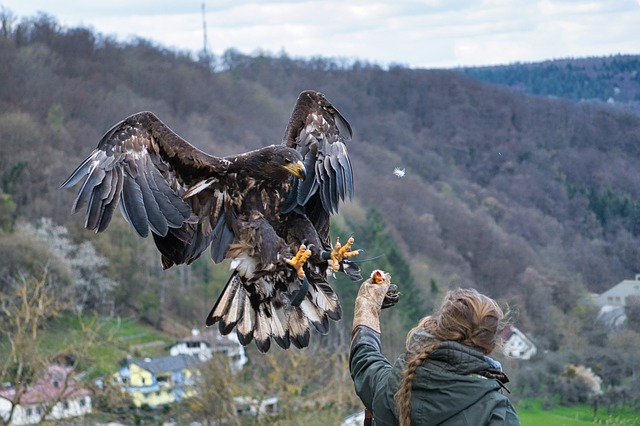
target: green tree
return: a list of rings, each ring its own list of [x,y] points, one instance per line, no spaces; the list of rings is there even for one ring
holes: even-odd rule
[[[64,111],[62,105],[58,103],[52,105],[49,109],[47,116],[47,122],[53,129],[60,130],[64,126],[64,122],[65,118]]]
[[[421,317],[425,314],[424,310],[425,302],[420,298],[424,291],[417,287],[413,279],[409,263],[405,259],[403,253],[389,231],[381,214],[375,208],[371,208],[367,211],[365,223],[359,226],[354,224],[357,247],[365,250],[359,257],[365,259],[372,259],[371,261],[360,263],[364,279],[368,277],[374,269],[382,269],[391,274],[393,283],[398,285],[401,295],[400,301],[394,311],[401,318],[404,325],[410,327],[416,324]],[[429,283],[424,283],[425,291]],[[355,262],[363,260],[355,258]],[[356,287],[354,297],[357,293]]]
[[[10,231],[13,227],[15,218],[16,210],[16,205],[12,198],[11,194],[4,193],[0,187],[0,231]]]

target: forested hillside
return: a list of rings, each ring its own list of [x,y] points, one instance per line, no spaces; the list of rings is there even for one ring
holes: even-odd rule
[[[364,257],[386,256],[364,267],[382,266],[392,270],[403,294],[397,328],[404,330],[434,303],[431,299],[450,287],[471,286],[511,304],[518,327],[534,338],[542,350],[576,350],[578,362],[602,355],[607,341],[595,323],[595,313],[580,304],[588,292],[601,292],[640,271],[640,115],[603,104],[537,96],[485,83],[454,70],[383,69],[366,63],[342,64],[323,58],[300,60],[287,57],[246,56],[231,50],[209,62],[144,41],[121,44],[82,28],[61,28],[53,18],[40,16],[20,22],[4,20],[0,33],[0,260],[0,275],[8,278],[44,261],[45,251],[17,224],[48,218],[69,231],[68,242],[79,246],[88,240],[105,262],[94,267],[106,281],[104,292],[79,298],[87,309],[97,309],[107,302],[119,313],[131,313],[153,324],[162,324],[163,314],[192,325],[201,323],[228,275],[226,266],[216,267],[206,258],[189,267],[162,271],[151,241],[138,239],[118,215],[106,233],[97,235],[82,229],[83,217],[69,215],[74,193],[56,189],[97,144],[105,130],[131,113],[151,109],[171,128],[206,152],[221,156],[280,142],[294,101],[302,89],[322,90],[350,122],[355,134],[348,147],[354,165],[356,198],[342,209],[334,235],[356,234],[356,246],[366,250]],[[347,313],[357,286],[339,281]],[[619,383],[625,372],[616,370],[608,380]],[[393,174],[396,168],[405,169],[404,178]],[[598,358],[604,371],[613,365]],[[575,97],[591,98],[587,91]]]
[[[612,106],[625,108],[640,112],[640,55],[616,55],[608,57],[600,57],[550,60],[538,63],[519,63],[507,65],[463,68],[458,69],[463,73],[470,75],[483,81],[503,85],[529,94],[563,97],[578,101],[585,100],[608,103]]]
[[[504,297],[534,294],[541,281],[526,278],[540,273],[551,288],[585,288],[598,293],[637,272],[640,249],[640,174],[635,166],[640,144],[640,117],[592,103],[534,97],[484,84],[453,72],[394,68],[386,70],[360,63],[347,67],[321,59],[304,61],[281,57],[248,57],[230,51],[217,60],[217,71],[184,55],[142,41],[121,45],[83,29],[60,29],[52,18],[41,17],[5,30],[0,47],[3,60],[0,69],[0,119],[2,187],[5,199],[16,203],[13,217],[34,220],[45,216],[76,230],[83,218],[68,216],[73,193],[57,191],[57,186],[95,146],[103,133],[114,123],[137,110],[152,110],[177,132],[207,152],[224,155],[279,142],[295,98],[305,87],[323,91],[351,122],[356,135],[349,146],[355,169],[357,198],[343,210],[347,228],[363,223],[367,211],[376,210],[408,261],[418,283],[436,282],[441,289],[453,285],[474,285],[491,294]],[[111,259],[119,264],[118,281],[127,276],[122,259]],[[74,239],[94,238],[90,233],[73,231]],[[407,169],[405,177],[399,178],[392,173],[395,167]],[[523,314],[536,315],[523,305]],[[97,243],[108,244],[109,234]]]

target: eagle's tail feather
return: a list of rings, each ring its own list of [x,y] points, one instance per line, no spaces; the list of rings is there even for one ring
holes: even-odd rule
[[[220,327],[222,334],[228,334],[235,324],[235,323],[229,327],[230,324],[225,320],[233,318],[228,315],[232,305],[234,306],[243,305],[238,302],[242,302],[245,300],[236,300],[241,298],[237,296],[239,292],[243,299],[246,298],[246,294],[242,285],[240,278],[237,273],[233,273],[208,316],[206,320],[206,325],[210,326],[221,320]],[[241,318],[234,318],[236,322]],[[237,291],[242,288],[241,292]]]
[[[325,312],[329,319],[336,321],[340,320],[342,317],[342,311],[340,303],[337,296],[331,287],[326,283],[316,283],[315,287],[317,291],[312,292],[314,303]]]
[[[288,298],[276,296],[260,302],[257,307],[252,304],[249,291],[243,283],[240,275],[237,271],[232,274],[206,320],[207,327],[219,322],[220,334],[227,335],[235,328],[239,342],[246,347],[253,339],[260,352],[267,352],[271,346],[271,339],[284,350],[292,346],[300,349],[309,345],[311,324],[321,334],[328,333],[330,320],[339,320],[342,316],[341,306],[333,289],[325,282],[310,283],[308,293],[299,306],[294,306],[287,302]],[[280,289],[275,292],[284,291],[288,295],[290,288],[286,290]]]
[[[308,346],[310,337],[310,331],[307,318],[299,307],[292,307],[292,309],[288,311],[288,318],[287,325],[289,332],[291,344],[300,349]]]
[[[245,297],[243,304],[244,305],[243,310],[244,314],[239,322],[238,322],[236,331],[238,339],[241,344],[245,346],[249,344],[253,338],[253,333],[256,315],[254,311],[251,306],[249,297]]]
[[[245,305],[244,301],[248,298],[246,291],[242,285],[239,285],[235,293],[235,296],[231,299],[226,311],[222,317],[221,326],[221,333],[225,335],[229,334],[240,320],[242,319]],[[225,328],[222,328],[223,324]]]
[[[308,320],[316,329],[316,330],[322,334],[328,333],[329,325],[329,321],[324,311],[307,298],[300,305],[300,307],[308,319]],[[316,287],[312,285],[310,288],[310,292],[312,287]]]
[[[290,345],[290,335],[288,327],[287,314],[282,306],[275,307],[272,300],[270,307],[272,316],[271,319],[271,335],[279,346],[284,349],[288,349]]]
[[[271,331],[269,315],[266,311],[268,305],[262,304],[256,312],[255,318],[254,335],[254,339],[257,347],[259,351],[265,353],[269,350],[271,342],[270,337]]]

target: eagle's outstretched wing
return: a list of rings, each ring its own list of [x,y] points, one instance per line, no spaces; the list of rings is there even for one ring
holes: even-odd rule
[[[86,207],[85,228],[101,233],[108,227],[115,208],[119,206],[124,217],[140,237],[146,237],[151,229],[159,249],[165,256],[162,263],[165,268],[175,263],[189,263],[195,259],[213,242],[213,248],[233,239],[224,220],[224,191],[211,191],[205,196],[182,198],[194,183],[204,179],[215,180],[223,185],[230,161],[204,153],[177,135],[151,112],[140,112],[129,117],[112,127],[103,137],[94,151],[71,175],[59,188],[69,188],[84,180],[72,207],[74,213]],[[226,248],[222,247],[213,257],[222,260]]]
[[[347,152],[346,143],[352,136],[352,131],[348,122],[342,115],[326,98],[322,93],[306,90],[299,95],[283,138],[283,144],[296,149],[303,156],[307,177],[303,182],[296,181],[283,207],[283,212],[296,211],[303,212],[312,222],[323,242],[327,245],[329,237],[329,216],[338,212],[340,202],[351,199],[354,189],[352,166]]]

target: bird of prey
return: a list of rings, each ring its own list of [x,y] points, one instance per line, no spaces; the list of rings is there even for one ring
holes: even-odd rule
[[[72,208],[73,213],[86,208],[85,228],[99,232],[106,230],[117,205],[123,216],[139,236],[146,237],[151,232],[164,269],[180,264],[191,264],[208,246],[214,263],[230,258],[231,276],[206,320],[208,326],[218,323],[223,335],[235,329],[240,342],[246,346],[253,339],[259,350],[265,352],[270,349],[272,339],[283,348],[308,346],[311,325],[323,334],[328,332],[329,320],[340,320],[342,313],[339,301],[326,277],[341,270],[355,280],[361,279],[360,269],[349,259],[360,251],[351,249],[353,238],[332,244],[329,233],[330,215],[336,213],[340,204],[353,195],[353,173],[346,146],[352,135],[350,124],[322,93],[306,90],[299,95],[281,143],[237,155],[218,157],[204,153],[172,131],[151,112],[141,112],[130,116],[114,126],[103,136],[97,147],[59,188],[68,188],[82,182]]]

